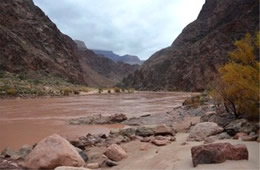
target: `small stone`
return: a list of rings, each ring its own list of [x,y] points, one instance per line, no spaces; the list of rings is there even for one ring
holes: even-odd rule
[[[145,151],[149,149],[150,145],[151,144],[145,144],[141,146],[140,149],[141,151]]]
[[[61,166],[57,167],[53,170],[90,170],[90,169],[82,167],[78,167],[64,166]]]
[[[145,137],[140,140],[142,142],[151,142],[156,138],[153,136],[148,136],[150,137]]]
[[[183,142],[183,143],[180,144],[182,145],[187,145],[188,143],[187,142]]]
[[[109,167],[117,166],[119,164],[116,162],[111,160],[107,160],[106,159],[105,164]]]
[[[157,146],[163,146],[168,144],[171,142],[168,140],[156,140],[156,139],[151,142]]]
[[[100,167],[99,163],[89,163],[88,165],[87,163],[87,168],[94,169],[96,169]]]
[[[234,139],[238,139],[242,140],[243,137],[247,137],[249,135],[247,133],[239,132],[240,133],[236,133],[236,135],[232,138]]]

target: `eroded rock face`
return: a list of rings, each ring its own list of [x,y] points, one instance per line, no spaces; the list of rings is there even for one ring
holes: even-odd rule
[[[56,134],[53,135],[48,137],[40,141],[37,145],[27,157],[26,156],[25,163],[25,167],[33,169],[39,169],[43,168],[48,169],[53,169],[57,167],[58,166],[71,166],[78,167],[86,165],[84,161],[81,157],[74,146],[71,145],[67,140]]]
[[[59,31],[54,23],[43,13],[41,9],[34,5],[32,0],[14,0],[10,1],[0,1],[0,39],[1,43],[0,56],[0,64],[2,68],[11,72],[39,72],[54,75],[79,83],[85,83],[83,78],[79,60],[77,56],[77,47],[70,37],[63,34]]]
[[[234,145],[232,145],[228,143],[215,143],[213,144],[212,144],[197,146],[192,147],[191,150],[193,166],[195,167],[199,164],[222,163],[226,160],[240,160],[244,159],[248,160],[248,151],[246,145],[242,144]]]
[[[76,44],[69,36],[62,34],[56,26],[44,13],[40,8],[34,5],[33,0],[6,0],[4,1],[0,1],[0,40],[1,44],[0,53],[0,65],[2,70],[18,73],[25,73],[29,76],[32,74],[37,76],[46,75],[50,75],[64,79],[64,80],[79,84],[86,84],[93,87],[100,87],[113,86],[122,80],[123,77],[135,71],[140,66],[121,63],[116,63],[109,59],[102,56],[98,56],[92,51],[86,48],[82,41],[79,49]]]
[[[127,158],[127,154],[123,148],[116,144],[111,144],[113,145],[110,145],[107,149],[104,154],[110,159],[114,161],[119,161],[125,158]]]
[[[203,122],[205,123],[200,123],[194,126],[191,130],[189,136],[188,135],[187,141],[201,141],[205,139],[205,138],[209,136],[218,134],[222,132],[223,130],[223,128],[218,126],[216,123],[210,122]]]
[[[152,55],[135,73],[130,75],[123,80],[122,86],[129,87],[135,87],[136,89],[147,90],[174,90],[197,91],[207,88],[209,82],[210,82],[214,79],[217,72],[217,66],[227,62],[229,52],[234,49],[233,41],[241,39],[247,32],[254,34],[259,30],[259,2],[255,0],[250,1],[238,0],[206,0],[206,1],[197,19],[184,28],[182,32],[175,40],[170,47],[165,48]]]

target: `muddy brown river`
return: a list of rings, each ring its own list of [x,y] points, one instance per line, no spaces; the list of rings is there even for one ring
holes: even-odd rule
[[[93,95],[66,97],[47,98],[27,99],[12,99],[0,100],[0,150],[6,147],[10,147],[16,150],[26,143],[31,145],[37,142],[43,138],[54,133],[57,133],[68,138],[75,138],[79,136],[85,135],[88,133],[108,133],[110,129],[123,127],[125,126],[120,124],[108,125],[82,125],[78,126],[68,125],[68,119],[91,115],[101,114],[104,115],[111,115],[117,113],[123,113],[127,115],[127,117],[140,116],[146,114],[158,114],[166,112],[172,109],[173,107],[181,105],[185,98],[191,95],[191,93],[175,92],[170,93],[152,92],[140,92],[132,94],[115,94]]]

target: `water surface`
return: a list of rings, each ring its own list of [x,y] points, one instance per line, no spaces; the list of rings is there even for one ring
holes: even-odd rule
[[[26,99],[14,99],[0,100],[0,150],[8,146],[17,149],[24,144],[33,144],[45,137],[54,133],[57,133],[69,138],[73,138],[90,133],[108,133],[111,128],[121,128],[124,126],[119,124],[111,125],[86,125],[76,126],[68,125],[67,121],[68,119],[97,114],[108,115],[119,113],[124,113],[129,117],[140,116],[146,114],[157,114],[164,113],[181,104],[185,98],[191,95],[191,93],[178,92],[170,93],[140,92],[132,94],[117,94],[91,95],[67,97],[46,98]]]

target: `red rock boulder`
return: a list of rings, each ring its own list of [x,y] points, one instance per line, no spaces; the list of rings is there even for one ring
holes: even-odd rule
[[[192,147],[191,150],[193,166],[195,167],[199,164],[221,163],[227,160],[240,160],[244,159],[248,160],[248,151],[246,145],[242,144],[234,145],[229,144],[231,143],[215,143],[213,144],[203,145]]]
[[[120,147],[120,146],[116,144],[111,144],[113,145],[110,145],[107,149],[104,154],[110,159],[114,161],[119,161],[125,158],[127,158],[127,154],[124,149]]]
[[[59,166],[67,166],[80,167],[85,165],[85,163],[77,151],[75,147],[70,144],[67,140],[56,134],[53,135],[48,137],[47,137],[38,143],[37,145],[27,157],[26,156],[25,163],[25,167],[26,167],[30,169],[53,169]]]

